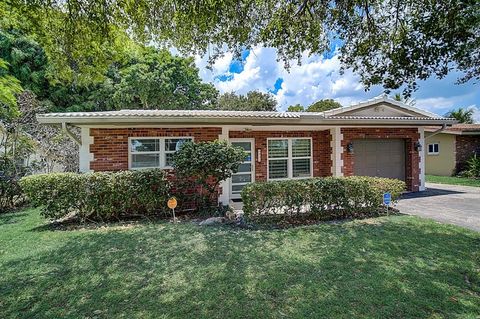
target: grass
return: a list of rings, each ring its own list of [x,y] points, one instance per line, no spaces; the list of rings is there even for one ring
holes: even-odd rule
[[[469,186],[480,187],[480,179],[475,179],[458,177],[442,176],[430,175],[426,175],[426,180],[427,182],[443,184],[458,185]]]
[[[224,227],[202,228],[191,223],[175,224],[156,222],[61,231],[49,229],[35,208],[12,214],[0,215],[0,318],[336,318],[478,318],[480,314],[480,233],[411,216],[392,216],[333,224],[325,224],[280,230],[241,230]]]

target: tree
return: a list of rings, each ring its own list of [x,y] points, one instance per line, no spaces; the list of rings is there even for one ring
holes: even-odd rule
[[[285,1],[269,0],[263,1],[235,0],[202,2],[188,1],[144,0],[133,5],[128,1],[115,1],[107,2],[74,0],[32,1],[12,0],[1,4],[0,9],[3,24],[18,24],[19,20],[46,45],[50,58],[55,59],[66,68],[88,70],[88,65],[101,65],[111,57],[103,53],[103,48],[109,45],[117,51],[124,49],[127,35],[137,43],[153,43],[170,47],[174,46],[182,52],[202,54],[211,52],[212,60],[224,53],[225,49],[240,55],[243,50],[259,46],[276,47],[281,58],[288,66],[292,59],[300,59],[303,53],[320,54],[331,51],[341,41],[339,51],[343,68],[351,68],[358,74],[367,88],[379,84],[388,90],[395,90],[405,84],[407,94],[417,87],[416,81],[434,76],[440,79],[453,70],[464,72],[461,82],[480,78],[480,44],[478,40],[480,21],[477,0],[373,1],[321,1],[305,0]]]
[[[306,110],[308,112],[321,112],[337,108],[341,108],[342,106],[341,104],[337,102],[332,99],[322,99],[310,105]]]
[[[22,88],[19,81],[14,77],[8,74],[8,63],[4,60],[0,58],[0,124],[4,121],[17,117],[19,113],[17,106],[17,103],[15,95],[20,92],[21,92]]]
[[[119,82],[113,85],[113,102],[116,108],[166,109],[203,109],[210,108],[215,103],[218,92],[212,84],[203,83],[194,64],[194,59],[175,56],[166,50],[159,51],[147,48],[145,53],[138,58],[132,60],[119,70]]]
[[[473,116],[474,114],[474,110],[472,109],[463,108],[460,108],[452,110],[445,114],[445,117],[453,118],[460,122],[461,123],[469,124],[473,124],[474,122]]]
[[[127,55],[115,59],[100,79],[81,80],[69,79],[60,82],[51,76],[50,70],[54,68],[47,57],[45,52],[39,44],[17,30],[12,30],[8,32],[0,31],[0,57],[9,63],[8,75],[17,79],[25,89],[35,94],[36,98],[46,111],[62,112],[67,111],[105,111],[125,108],[168,109],[198,109],[211,108],[216,102],[218,92],[211,84],[203,83],[194,64],[193,59],[174,56],[167,51],[147,48],[133,50]]]
[[[255,91],[251,91],[244,95],[238,95],[232,92],[223,94],[219,97],[216,108],[222,110],[228,110],[251,111],[276,111],[277,103],[275,98],[272,94]]]
[[[305,110],[303,106],[299,104],[295,104],[297,105],[290,105],[287,110],[287,112],[304,112]]]

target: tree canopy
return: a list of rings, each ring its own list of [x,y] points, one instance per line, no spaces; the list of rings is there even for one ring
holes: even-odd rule
[[[272,94],[255,91],[251,91],[244,95],[238,95],[232,92],[223,94],[219,97],[218,102],[216,108],[220,110],[229,110],[252,111],[276,111],[277,106],[277,102],[275,98]]]
[[[3,27],[21,27],[31,32],[47,51],[50,58],[55,59],[59,68],[56,74],[68,76],[70,71],[80,70],[98,75],[97,69],[106,69],[110,62],[136,43],[155,43],[161,46],[174,47],[186,54],[209,54],[213,60],[226,50],[233,51],[239,56],[243,50],[261,46],[278,48],[279,57],[288,65],[293,59],[300,59],[303,54],[323,54],[337,48],[343,68],[351,68],[358,74],[367,88],[379,84],[387,90],[394,90],[406,85],[406,95],[417,87],[417,81],[433,76],[441,78],[455,69],[464,73],[459,82],[480,78],[480,6],[477,0],[444,0],[398,1],[381,0],[359,1],[269,0],[265,1],[229,0],[203,2],[154,0],[134,1],[93,1],[73,0],[33,1],[11,0],[0,5],[0,22]],[[106,47],[113,49],[106,54]]]
[[[342,107],[342,105],[334,100],[332,99],[322,99],[315,102],[313,103],[306,108],[299,104],[289,106],[287,110],[289,112],[321,112],[333,109]]]
[[[473,117],[474,113],[474,109],[461,108],[456,109],[452,110],[445,114],[445,117],[448,117],[456,119],[459,123],[472,124],[474,123],[474,119]]]

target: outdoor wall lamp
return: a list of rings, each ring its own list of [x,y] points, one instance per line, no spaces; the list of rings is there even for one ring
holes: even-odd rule
[[[416,141],[414,144],[414,147],[415,151],[420,152],[422,151],[422,146],[420,142]]]
[[[349,142],[347,145],[347,152],[351,154],[353,154],[354,150],[354,147],[352,142]]]

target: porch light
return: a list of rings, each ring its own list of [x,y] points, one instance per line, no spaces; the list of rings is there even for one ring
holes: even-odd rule
[[[353,154],[354,150],[354,147],[352,142],[349,142],[347,145],[347,152],[351,154]]]
[[[414,147],[415,151],[420,152],[422,151],[422,146],[420,142],[418,141],[417,140],[414,144]]]

